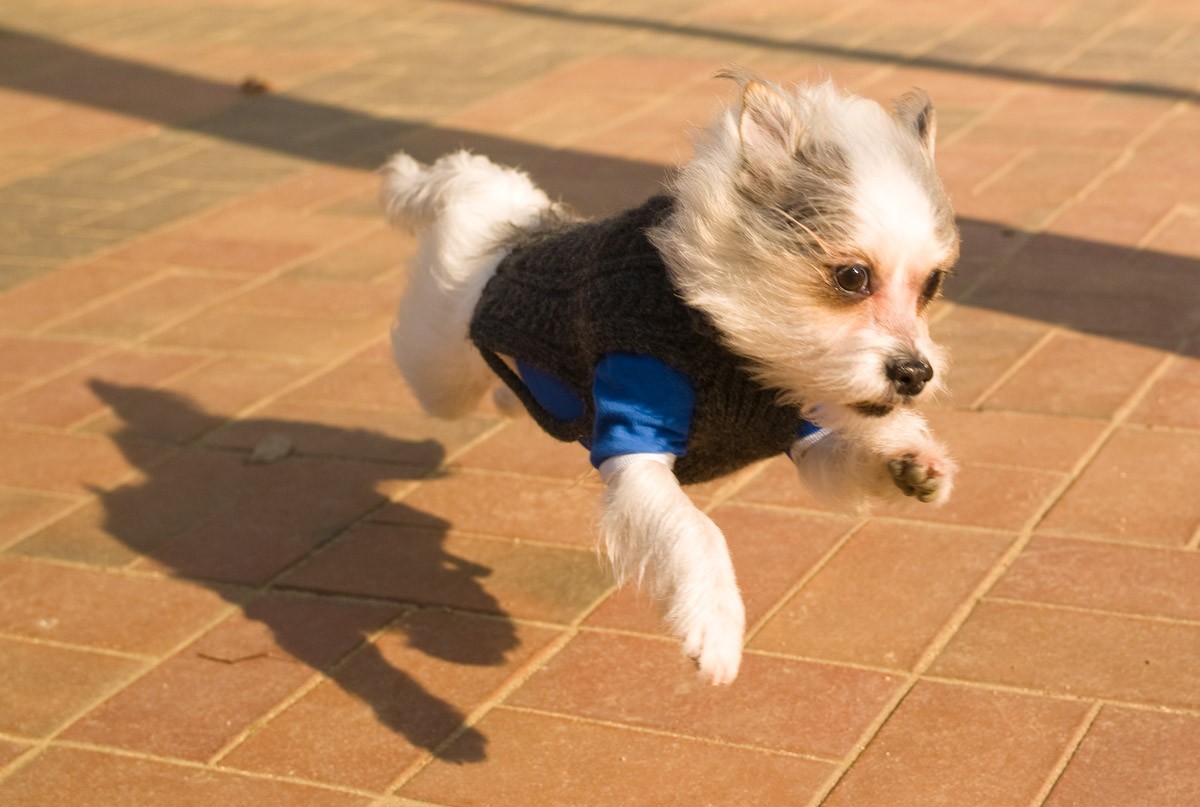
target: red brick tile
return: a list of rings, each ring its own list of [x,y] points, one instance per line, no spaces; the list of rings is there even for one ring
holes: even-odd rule
[[[1014,312],[1081,331],[1171,347],[1188,333],[1192,315],[1186,299],[1175,291],[1192,283],[1194,260],[1141,251],[1092,239],[1082,240],[1044,233],[1031,239],[1020,253],[970,294],[972,303]],[[1091,350],[1102,355],[1092,359],[1093,364],[1104,359],[1103,343]],[[1113,204],[1128,204],[1127,198]]]
[[[217,513],[178,536],[175,540],[150,550],[150,558],[136,565],[191,577],[256,584],[264,583],[386,500],[376,487],[389,479],[389,468],[378,463],[291,457],[283,461],[264,465],[243,465],[234,472],[240,489]],[[127,491],[129,501],[151,497],[162,486],[161,477],[152,474],[148,485],[141,492]],[[110,527],[121,538],[118,524]],[[170,492],[176,499],[183,491]]]
[[[960,468],[950,500],[942,506],[933,506],[910,499],[879,504],[874,510],[878,515],[1000,530],[1021,530],[1045,507],[1065,477],[1058,473],[1029,469],[979,465],[965,465]]]
[[[374,186],[373,178],[364,176],[363,172],[328,166],[316,166],[296,176],[289,177],[247,197],[247,203],[287,210],[303,211],[336,202],[360,190],[365,182]]]
[[[1200,694],[1194,684],[1200,672],[1200,656],[1194,651],[1200,644],[1200,624],[1151,621],[1147,619],[1005,602],[983,601],[930,669],[932,674],[967,680],[1018,686],[1052,693],[1195,709],[1200,703]]]
[[[1118,150],[1111,148],[1073,148],[1051,145],[1030,150],[1001,175],[971,195],[956,198],[955,207],[960,215],[1005,222],[1022,227],[1035,227],[1045,222],[1056,209],[1075,195],[1117,156]],[[977,138],[994,127],[991,123],[975,134]],[[997,138],[1008,138],[1006,134],[998,131]]]
[[[437,759],[399,791],[400,795],[433,802],[459,804],[486,804],[490,807],[525,807],[533,794],[546,804],[569,804],[575,807],[608,807],[615,804],[804,804],[812,798],[831,767],[821,762],[669,737],[654,736],[613,727],[568,721],[547,716],[495,709],[476,727],[488,740],[486,762],[465,766]]]
[[[60,338],[48,338],[40,336],[0,336],[0,376],[19,384],[27,383],[55,373],[98,352],[101,348],[97,344]]]
[[[1200,497],[1196,496],[1193,482],[1200,473],[1200,434],[1149,431],[1136,428],[1121,428],[1116,432],[1039,526],[1039,530],[1049,533],[1098,537],[1142,543],[1182,546],[1192,539],[1200,522]]]
[[[288,394],[287,401],[333,405],[344,405],[421,415],[423,410],[403,380],[390,357],[390,348],[385,356],[382,344],[365,351],[349,361],[329,370]]]
[[[62,106],[26,122],[5,128],[4,139],[35,143],[51,147],[61,156],[99,148],[119,140],[141,134],[149,134],[152,130],[149,122],[79,105],[72,104]]]
[[[97,395],[93,387],[96,382],[139,386],[151,385],[200,364],[204,359],[198,356],[131,350],[122,350],[105,356],[45,383],[31,388],[0,403],[0,419],[6,422],[65,428],[102,410],[106,404]]]
[[[44,737],[56,731],[79,712],[117,688],[137,674],[146,665],[142,661],[99,654],[84,650],[41,645],[0,637],[0,732],[30,737]]]
[[[139,287],[108,302],[61,321],[52,328],[50,332],[113,339],[131,339],[136,338],[187,312],[217,299],[235,289],[243,281],[227,278],[198,276],[182,274],[165,274],[151,283]]]
[[[1039,535],[1027,546],[1008,571],[989,592],[989,596],[1147,616],[1159,616],[1200,621],[1200,554],[1192,551],[1155,549],[1049,537]]]
[[[73,500],[63,497],[55,497],[22,491],[0,490],[0,550],[18,540],[27,533],[61,514],[74,505]]]
[[[385,293],[375,284],[284,276],[252,289],[230,301],[230,306],[242,310],[255,310],[267,315],[288,313],[299,316],[326,317],[360,317],[369,314],[385,318],[393,316],[397,296]]]
[[[764,464],[762,470],[741,489],[734,494],[734,499],[742,502],[790,507],[833,513],[840,512],[816,497],[801,482],[796,467],[788,458],[782,456],[771,459]]]
[[[1200,429],[1200,356],[1176,356],[1166,370],[1154,383],[1129,418],[1131,422],[1195,429]],[[1200,345],[1196,345],[1195,351],[1200,354]]]
[[[107,295],[116,293],[133,285],[161,268],[158,264],[117,261],[106,257],[74,264],[37,279],[0,297],[0,320],[8,328],[36,328]]]
[[[246,466],[242,458],[214,452],[190,452],[179,454],[156,466],[150,476],[139,475],[34,534],[15,548],[17,553],[102,565],[126,565],[143,553],[152,553],[187,531],[225,514],[239,499],[256,489],[249,481],[260,468]]]
[[[381,521],[419,526],[430,516],[441,520],[457,531],[512,538],[520,538],[589,547],[594,544],[594,523],[599,493],[594,489],[557,481],[470,473],[457,473],[425,483],[402,501],[378,512],[372,517]]]
[[[107,440],[80,436],[23,431],[0,428],[0,485],[39,491],[67,493],[87,492],[94,486],[109,486],[133,470],[131,462],[135,465],[166,453],[165,449],[144,443],[133,443],[119,449]]]
[[[711,516],[725,534],[746,608],[747,625],[753,626],[783,597],[794,583],[824,556],[851,525],[849,519],[728,504],[718,507]],[[648,597],[630,586],[609,599],[588,618],[586,625],[661,634],[663,630],[655,607]]]
[[[335,357],[386,331],[387,317],[358,317],[339,319],[299,315],[267,314],[225,306],[204,312],[152,337],[152,344],[207,350],[264,353],[293,358],[321,360]]]
[[[750,654],[745,655],[738,679],[728,687],[715,687],[701,679],[675,642],[613,634],[584,632],[508,699],[508,704],[668,731],[679,734],[835,759],[848,752],[901,684],[898,677],[856,669]]]
[[[175,765],[162,761],[109,754],[94,750],[55,747],[46,750],[0,785],[0,798],[27,807],[56,807],[64,803],[100,805],[169,804],[179,807],[207,807],[218,804],[286,804],[298,807],[366,807],[370,800],[364,797],[281,781],[255,778],[200,767]]]
[[[286,271],[284,276],[330,280],[377,282],[383,278],[401,274],[416,250],[416,237],[382,226],[350,239],[329,252],[304,261]],[[395,303],[399,298],[400,286],[398,282],[394,287],[386,287],[377,290],[381,297]],[[373,216],[377,215],[377,191],[370,192],[370,209]]]
[[[1163,359],[1162,351],[1102,337],[1062,332],[1056,334],[1019,370],[985,401],[986,408],[1105,418],[1112,416]]]
[[[32,746],[22,743],[18,743],[5,740],[0,741],[0,768],[2,768],[10,763],[29,750]],[[0,787],[0,795],[3,795],[3,789]]]
[[[1084,807],[1097,804],[1151,804],[1157,807],[1190,807],[1200,789],[1200,771],[1194,763],[1200,752],[1200,719],[1193,715],[1166,714],[1105,707],[1094,722],[1046,801],[1047,807]]]
[[[356,407],[348,404],[328,405],[294,401],[275,403],[255,413],[256,417],[237,421],[206,439],[206,444],[218,447],[251,450],[272,433],[284,435],[292,441],[297,454],[377,460],[411,468],[380,469],[381,477],[409,479],[433,469],[441,464],[446,455],[459,449],[491,428],[495,421],[478,415],[452,421],[437,419],[424,415]]]
[[[1160,251],[1189,256],[1195,258],[1200,257],[1200,216],[1194,212],[1189,215],[1177,211],[1175,215],[1168,224],[1151,238],[1147,246]]]
[[[0,630],[4,633],[77,645],[133,653],[160,654],[170,650],[229,606],[218,593],[198,585],[167,579],[153,579],[64,566],[25,559],[0,557]]]
[[[1062,472],[1070,471],[1101,434],[1106,425],[1103,421],[1003,411],[934,410],[929,416],[930,425],[958,461],[965,464],[980,463],[1015,466]]]
[[[980,308],[959,305],[930,327],[934,338],[950,352],[952,363],[947,380],[947,400],[961,407],[971,406],[1011,367],[1035,345],[1049,327],[1045,324]]]
[[[386,622],[397,611],[393,607],[271,596],[255,602],[224,622],[72,725],[63,736],[81,741],[154,754],[198,760],[206,759],[312,677],[362,641],[366,633]]]
[[[270,395],[314,369],[312,364],[281,359],[231,355],[213,359],[191,371],[150,388],[108,384],[91,386],[93,390],[112,410],[94,418],[81,427],[85,431],[111,435],[137,435],[183,443],[215,428],[240,411]]]
[[[425,749],[433,749],[522,664],[556,635],[553,631],[496,620],[471,618],[429,610],[408,615],[400,627],[354,655],[337,673],[266,724],[220,761],[222,766],[295,777],[375,791],[382,790]],[[488,737],[470,728],[460,738],[451,758],[460,763],[480,763],[487,754]]]
[[[357,218],[332,214],[302,213],[293,205],[282,206],[265,201],[261,197],[247,196],[175,228],[174,233],[184,238],[208,239],[212,238],[280,245],[288,244],[317,249],[363,230],[363,222]]]
[[[314,245],[247,236],[242,238],[214,237],[167,231],[150,237],[115,252],[111,256],[120,261],[164,264],[172,266],[245,275],[261,275],[280,268],[309,254],[315,249]]]
[[[838,552],[751,641],[754,648],[811,657],[906,669],[911,668],[955,611],[960,607],[1013,540],[1011,535],[926,526],[917,527],[889,522],[871,522],[858,532]]]
[[[831,807],[884,804],[894,807],[923,807],[936,804],[1031,804],[1085,717],[1087,704],[923,682],[911,691],[824,803]]]
[[[366,524],[339,538],[310,562],[281,580],[284,585],[324,591],[371,596],[556,622],[571,622],[608,590],[610,580],[593,552],[571,548],[522,544],[504,539],[477,538],[427,529],[387,524]]]
[[[545,434],[531,418],[521,416],[508,421],[503,430],[470,449],[455,461],[455,465],[471,469],[480,469],[576,480],[586,476],[591,472],[588,450],[579,444],[558,441]]]

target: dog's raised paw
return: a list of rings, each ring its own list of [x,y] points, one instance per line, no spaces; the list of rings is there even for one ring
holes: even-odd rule
[[[715,596],[703,613],[695,616],[685,628],[683,651],[696,662],[701,676],[714,685],[730,684],[736,677],[740,667],[744,627],[744,607],[735,589],[731,597]]]
[[[923,502],[933,502],[944,498],[943,494],[948,489],[950,464],[946,461],[928,457],[919,457],[914,453],[909,453],[888,461],[888,469],[895,484],[905,495],[914,497]]]

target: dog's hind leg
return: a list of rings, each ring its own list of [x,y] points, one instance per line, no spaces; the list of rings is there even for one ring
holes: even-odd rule
[[[662,607],[668,628],[683,641],[684,652],[696,661],[701,673],[714,684],[728,684],[736,677],[741,661],[745,614],[726,543],[720,529],[687,498],[671,470],[671,455],[637,454],[610,458],[600,468],[607,485],[600,528],[605,548],[619,583],[634,581],[647,587]]]
[[[467,336],[471,317],[482,292],[504,254],[503,243],[515,228],[534,226],[552,203],[522,172],[494,164],[482,157],[458,151],[427,167],[405,154],[396,155],[384,168],[381,200],[390,222],[415,229],[420,235],[419,252],[408,278],[391,335],[394,360],[424,409],[435,416],[458,418],[472,411],[496,379]]]

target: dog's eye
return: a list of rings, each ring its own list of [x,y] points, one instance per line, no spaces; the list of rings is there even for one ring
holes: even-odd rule
[[[940,270],[935,270],[928,277],[921,292],[921,299],[925,302],[929,302],[937,295],[940,290],[944,276],[944,272]]]
[[[871,291],[869,287],[870,275],[869,270],[861,264],[852,264],[837,267],[834,271],[834,280],[838,287],[844,291],[859,294],[867,294]]]

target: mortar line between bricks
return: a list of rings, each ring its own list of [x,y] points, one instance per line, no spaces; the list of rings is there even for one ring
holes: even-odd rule
[[[1031,345],[1019,356],[989,385],[968,405],[967,411],[981,411],[985,402],[1028,364],[1038,352],[1054,338],[1063,332],[1062,327],[1052,325]]]
[[[500,710],[564,720],[568,722],[597,726],[702,744],[817,762],[827,765],[836,764],[836,758],[763,746],[671,730],[640,724],[626,723],[589,716],[563,712],[534,707],[502,704],[496,707]]]
[[[232,195],[227,199],[160,226],[95,251],[67,263],[80,264],[100,260],[115,252],[132,247],[164,234],[180,230],[206,217],[218,214],[243,203],[248,196],[293,179],[305,169],[298,165],[294,171],[264,183],[255,191]],[[329,245],[282,264],[274,270],[263,274],[246,276],[246,281],[231,291],[187,311],[186,315],[178,315],[133,339],[120,341],[129,344],[141,344],[167,328],[172,327],[206,309],[215,306],[277,278],[302,262],[329,253],[362,234],[356,230],[351,234],[332,241]],[[67,320],[103,306],[124,296],[148,286],[175,270],[169,264],[139,281],[91,300],[86,304],[42,323],[28,332],[39,336]],[[363,222],[362,229],[366,231],[369,223]]]
[[[269,272],[248,277],[244,282],[223,293],[189,308],[183,310],[141,333],[135,338],[121,341],[134,346],[147,344],[155,337],[209,310],[215,309],[276,280],[301,263],[326,255],[361,236],[374,227],[365,221],[356,229],[341,238],[333,240],[325,247],[307,253],[283,264]],[[173,270],[169,268],[156,273],[136,288],[122,290],[43,324],[35,333],[41,333],[70,319],[98,308],[171,275]],[[201,215],[221,212],[219,206],[207,210]],[[161,234],[162,230],[151,230],[147,237]],[[174,223],[163,230],[175,229]]]
[[[1103,696],[1069,693],[1010,683],[971,680],[944,674],[926,674],[921,677],[923,681],[956,686],[981,691],[995,691],[1065,702],[1086,703],[1096,702],[1104,705],[1141,712],[1162,713],[1191,717],[1200,717],[1200,706],[1195,707],[1148,702],[1141,702]]]
[[[382,793],[393,794],[407,784],[438,758],[465,733],[473,727],[553,658],[575,637],[576,633],[569,630],[563,630],[522,664],[486,698],[467,714],[457,727],[450,732],[432,749],[426,749],[382,788]]]
[[[1174,617],[1155,614],[1146,614],[1140,613],[1033,600],[1028,600],[1012,597],[986,595],[980,600],[1005,605],[1012,605],[1034,609],[1052,611],[1064,611],[1073,613],[1123,619],[1132,621],[1156,624],[1200,628],[1200,618]]]
[[[1188,552],[1192,549],[1186,544],[1176,545],[1168,545],[1146,541],[1130,540],[1120,540],[1104,536],[1093,536],[1085,534],[1058,531],[1038,530],[1037,536],[1053,539],[1074,541],[1107,546],[1115,548],[1129,548],[1147,551],[1154,551],[1166,553]]]
[[[354,795],[375,800],[381,793],[324,782],[258,771],[250,771],[233,768],[215,768],[205,763],[178,757],[164,756],[130,750],[117,747],[72,740],[54,740],[49,746],[77,750],[88,751],[126,758],[187,768],[211,773],[217,772],[232,776],[255,780],[285,783],[309,787],[327,791]]]
[[[828,780],[809,805],[818,805],[824,802],[854,765],[911,690],[924,675],[970,617],[977,605],[995,585],[1032,539],[1036,527],[1055,505],[1077,477],[1088,465],[1116,428],[1120,417],[1131,409],[1158,376],[1153,372],[1118,410],[1112,421],[1095,439],[1090,449],[1083,454],[1072,469],[1029,517],[1013,542],[959,606],[931,641],[913,668],[905,683],[864,734],[856,751],[851,753]],[[1159,373],[1165,363],[1160,362]]]
[[[397,614],[378,628],[365,634],[361,641],[353,646],[324,669],[311,668],[313,672],[302,684],[231,737],[203,763],[207,767],[220,767],[226,770],[241,770],[220,765],[221,761],[269,723],[311,692],[325,681],[334,681],[335,674],[346,664],[385,634],[404,621],[416,609],[401,606]],[[264,589],[263,595],[272,593]]]
[[[743,641],[743,647],[748,646],[767,623],[777,615],[799,592],[806,585],[822,571],[842,549],[868,522],[868,518],[860,518],[849,526],[806,572],[801,575],[746,632]]]
[[[261,728],[325,680],[331,680],[335,671],[373,642],[419,607],[418,603],[413,606],[402,605],[399,613],[384,626],[373,632],[332,663],[327,669],[314,669],[313,675],[299,688],[254,721],[230,740],[210,758],[209,765],[215,765]],[[370,520],[373,515],[392,504],[393,499],[385,498],[375,506],[371,508],[315,546],[291,563],[279,570],[269,579],[259,586],[249,600],[241,604],[242,609],[251,602],[276,591],[281,580],[321,555],[341,537],[360,525]],[[456,730],[438,745],[433,754],[445,748],[473,724],[469,715]],[[584,615],[589,614],[611,592],[606,592]],[[388,792],[395,788],[390,786],[382,792]],[[423,480],[416,480],[413,489]],[[356,355],[361,349],[349,354]]]
[[[1151,242],[1182,214],[1184,205],[1180,204],[1175,204],[1162,215],[1159,220],[1152,224],[1149,228],[1137,241],[1135,245],[1138,250],[1145,250],[1150,246]]]
[[[1190,105],[1190,101],[1178,100],[1132,138],[1120,152],[1073,194],[1047,213],[1035,224],[1027,228],[1017,227],[1018,238],[1006,255],[993,263],[977,277],[974,281],[962,294],[962,300],[968,305],[972,295],[998,273],[1007,268],[1030,241],[1037,235],[1045,232],[1072,207],[1085,198],[1131,159],[1141,145],[1164,127],[1173,118],[1183,113]]]
[[[594,542],[586,545],[569,543],[543,539],[528,538],[515,534],[501,534],[459,529],[452,527],[448,528],[429,527],[418,524],[369,518],[367,521],[372,524],[406,528],[410,530],[440,535],[446,534],[498,544],[515,545],[592,555],[596,553]]]
[[[1052,768],[1047,774],[1041,787],[1030,803],[1030,807],[1041,807],[1049,797],[1063,774],[1078,751],[1080,746],[1104,705],[1097,700],[1087,711]]]
[[[6,630],[0,630],[0,639],[23,644],[87,653],[121,659],[156,664],[159,660],[158,656],[151,653],[142,653],[131,651],[125,651],[102,646],[81,644],[49,638],[18,633]]]
[[[475,725],[519,688],[556,656],[579,634],[582,623],[594,613],[618,588],[614,583],[603,592],[568,625],[563,628],[561,633],[536,652],[513,672],[493,693],[468,714],[461,724],[433,749],[424,753],[404,770],[384,788],[384,793],[393,793],[401,788],[415,777],[448,748],[464,733]]]
[[[38,176],[56,171],[76,161],[84,160],[102,153],[108,150],[118,148],[140,138],[152,138],[158,135],[158,130],[166,126],[135,116],[123,116],[123,117],[144,123],[146,127],[103,142],[92,148],[72,151],[61,157],[43,162],[36,162],[24,169],[16,170],[0,179],[0,188]],[[60,110],[69,108],[73,102],[58,99],[52,95],[35,94],[56,105]]]

